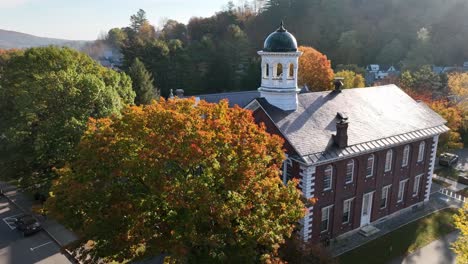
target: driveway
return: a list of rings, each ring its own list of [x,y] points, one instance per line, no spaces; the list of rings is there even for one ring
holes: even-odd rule
[[[456,169],[461,171],[464,172],[465,175],[467,175],[468,171],[468,148],[463,148],[465,149],[460,149],[453,152],[458,155],[459,155],[459,161],[456,167]]]
[[[403,258],[397,259],[388,264],[451,264],[456,264],[455,255],[450,248],[450,244],[456,240],[458,236],[458,232],[453,232],[442,238],[438,240],[434,241],[427,245],[421,248],[412,254],[408,256]]]
[[[5,197],[0,197],[0,264],[18,264],[41,263],[67,264],[71,263],[64,255],[60,253],[60,247],[47,236],[43,231],[27,237],[23,237],[15,228],[12,224],[14,217],[22,213],[19,209],[10,204]]]

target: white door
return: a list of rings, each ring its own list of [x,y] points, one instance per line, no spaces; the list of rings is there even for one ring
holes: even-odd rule
[[[370,222],[372,208],[373,192],[369,193],[364,194],[363,198],[361,216],[361,227],[369,224]]]

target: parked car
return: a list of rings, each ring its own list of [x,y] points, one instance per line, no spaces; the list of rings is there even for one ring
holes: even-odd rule
[[[42,227],[36,218],[31,215],[24,215],[17,217],[14,223],[16,227],[17,230],[22,232],[24,236],[31,235],[38,232],[43,229],[42,228]]]
[[[439,158],[439,165],[443,166],[447,166],[448,167],[452,166],[458,162],[459,156],[455,154],[449,153],[442,153]]]

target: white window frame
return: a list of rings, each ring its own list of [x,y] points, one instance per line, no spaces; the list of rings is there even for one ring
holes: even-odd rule
[[[388,202],[389,191],[391,187],[391,184],[386,186],[385,185],[382,189],[381,198],[382,201],[384,199],[383,195],[385,192],[385,204],[382,208],[382,206],[380,206],[380,209],[384,209],[387,208]]]
[[[330,216],[331,208],[334,206],[332,205],[324,207],[321,210],[322,215],[321,216],[321,220],[320,225],[321,233],[328,232],[330,225]],[[324,221],[324,216],[326,215],[327,226],[326,229],[322,230],[322,224]],[[326,211],[326,213],[323,212]]]
[[[424,159],[425,149],[425,145],[426,145],[425,141],[421,141],[423,142],[420,142],[418,152],[418,157],[417,161],[420,162],[422,162]]]
[[[386,152],[385,159],[385,170],[383,171],[388,172],[392,170],[393,156],[393,151],[394,150],[390,149]]]
[[[369,154],[366,164],[366,178],[368,178],[372,177],[374,172],[375,156],[376,155],[372,154],[370,156]],[[369,160],[372,159],[371,170],[370,169],[370,174],[368,173],[369,165]]]
[[[346,165],[345,184],[349,184],[353,182],[354,174],[355,163],[354,159],[350,159],[346,164]],[[349,173],[348,169],[348,166],[351,166],[351,170]],[[348,177],[350,177],[349,181],[348,178]]]
[[[416,197],[417,196],[419,192],[419,188],[422,176],[424,175],[422,174],[415,176],[415,180],[413,184],[413,197]]]
[[[410,145],[406,145],[403,150],[402,165],[402,167],[404,167],[408,166],[409,160],[410,149]]]
[[[399,182],[398,196],[397,197],[397,202],[399,203],[403,202],[405,194],[406,184],[408,180],[409,179],[406,179]]]
[[[346,206],[347,203],[348,205],[348,212],[347,210],[348,215],[347,220],[343,222],[343,220],[342,223],[343,224],[348,224],[350,221],[352,213],[352,203],[354,199],[354,197],[349,199],[348,199],[343,202],[343,211],[342,220],[346,212],[345,210]]]
[[[323,190],[326,191],[328,191],[332,189],[333,181],[333,177],[334,169],[332,165],[327,165],[327,166],[324,171],[324,178],[323,180],[324,186]],[[330,181],[329,187],[325,188],[325,181],[327,176],[327,172],[329,168],[331,169],[330,172],[329,176],[330,180],[329,183]]]

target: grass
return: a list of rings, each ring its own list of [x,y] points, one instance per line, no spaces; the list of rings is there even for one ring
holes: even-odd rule
[[[418,220],[400,228],[392,232],[378,238],[356,249],[346,253],[338,257],[340,264],[351,264],[358,263],[362,264],[385,263],[401,256],[407,255],[437,239],[455,230],[453,223],[453,216],[457,211],[453,209],[445,209]]]
[[[437,179],[433,178],[432,181],[440,185],[445,188],[449,187],[450,186],[452,185],[444,181]]]
[[[460,174],[460,171],[451,167],[442,167],[435,170],[434,171],[435,174],[439,176],[447,178],[452,180],[457,181]]]

